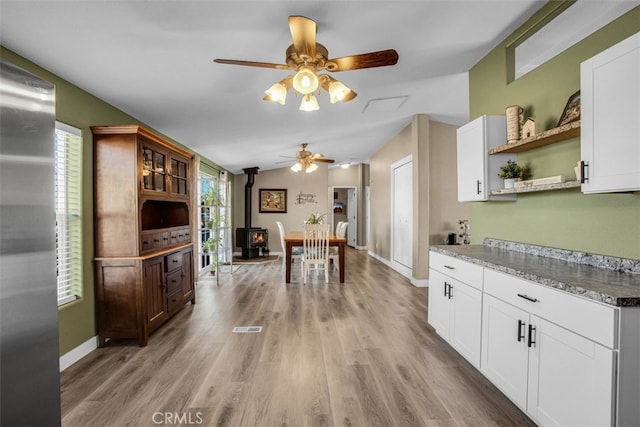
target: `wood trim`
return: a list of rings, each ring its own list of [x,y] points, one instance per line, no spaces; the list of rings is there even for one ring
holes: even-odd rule
[[[167,137],[162,137],[148,129],[140,125],[108,125],[104,126],[92,126],[91,130],[94,135],[111,135],[136,134],[148,139],[151,141],[160,145],[164,148],[169,149],[189,159],[192,159],[193,154],[172,143],[167,141]]]

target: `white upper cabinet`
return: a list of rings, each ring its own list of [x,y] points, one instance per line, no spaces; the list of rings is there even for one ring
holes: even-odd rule
[[[581,65],[581,152],[585,181],[582,185],[582,192],[587,193],[596,193],[640,190],[640,32],[585,61]]]
[[[515,200],[515,194],[508,195],[490,196],[490,190],[503,188],[503,180],[498,177],[499,167],[508,160],[516,160],[515,154],[500,154],[488,155],[489,149],[506,144],[506,116],[489,116],[484,115],[457,129],[457,158],[458,198],[459,202],[498,200]]]

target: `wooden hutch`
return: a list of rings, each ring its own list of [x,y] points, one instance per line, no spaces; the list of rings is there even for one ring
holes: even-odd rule
[[[196,181],[192,155],[139,125],[91,127],[94,137],[94,180],[96,293],[99,346],[103,347],[108,338],[135,338],[141,346],[147,345],[149,334],[178,312],[188,301],[195,304],[193,242]]]

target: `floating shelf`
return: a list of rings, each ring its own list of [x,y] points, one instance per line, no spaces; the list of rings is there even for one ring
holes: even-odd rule
[[[517,188],[501,189],[491,190],[491,195],[498,195],[511,194],[533,192],[560,190],[575,188],[580,188],[581,184],[580,181],[569,181],[567,182],[559,183],[543,185],[539,185],[522,187]]]
[[[575,121],[559,127],[551,129],[531,137],[522,139],[515,143],[507,144],[496,147],[489,150],[489,154],[506,153],[518,153],[569,139],[580,135],[580,121]]]

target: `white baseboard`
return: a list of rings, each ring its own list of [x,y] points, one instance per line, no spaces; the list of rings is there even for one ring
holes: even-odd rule
[[[429,282],[428,279],[417,279],[412,277],[411,280],[411,284],[415,286],[416,287],[427,287],[429,286]]]
[[[77,347],[66,353],[60,357],[60,373],[66,369],[94,350],[98,348],[98,337],[94,336]]]
[[[381,262],[390,268],[396,271],[401,274],[408,279],[409,279],[411,284],[416,287],[428,287],[428,279],[417,279],[408,274],[408,269],[405,268],[403,269],[396,268],[395,264],[373,252],[369,250],[368,255]]]
[[[356,245],[355,248],[357,250],[363,251],[364,250],[368,250],[368,246],[360,246]]]

